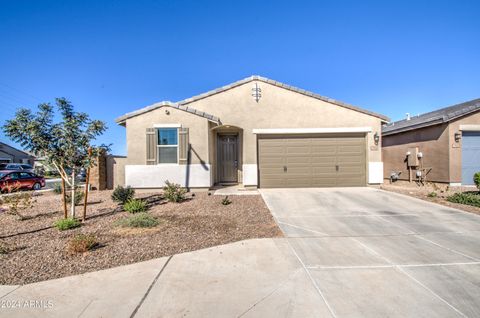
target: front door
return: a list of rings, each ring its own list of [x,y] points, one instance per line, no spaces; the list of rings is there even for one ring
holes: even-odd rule
[[[220,183],[234,183],[238,182],[238,135],[218,135],[218,175]]]

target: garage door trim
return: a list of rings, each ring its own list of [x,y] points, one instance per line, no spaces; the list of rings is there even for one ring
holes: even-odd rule
[[[262,188],[275,187],[323,187],[346,186],[367,186],[368,164],[367,133],[348,133],[303,134],[257,134],[258,185]],[[295,148],[299,149],[299,154],[290,150]],[[282,169],[287,165],[288,169]],[[330,171],[336,167],[336,171]]]
[[[372,127],[336,127],[334,128],[277,128],[255,129],[252,130],[253,134],[264,134],[268,135],[273,134],[311,134],[334,133],[365,133],[372,132]]]

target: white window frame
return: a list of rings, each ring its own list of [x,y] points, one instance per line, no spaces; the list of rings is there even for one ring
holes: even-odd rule
[[[165,128],[176,128],[177,134],[177,144],[175,145],[159,145],[157,139],[157,165],[178,165],[179,163],[179,128],[181,128],[181,124],[154,124],[155,131],[158,137],[159,131],[160,129]],[[160,160],[160,154],[159,156],[160,149],[158,148],[166,148],[168,147],[176,147],[177,149],[177,158],[176,163],[161,163]]]

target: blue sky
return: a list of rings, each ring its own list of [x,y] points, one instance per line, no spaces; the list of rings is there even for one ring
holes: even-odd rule
[[[16,106],[34,107],[40,102],[53,101],[55,97],[67,97],[80,110],[107,122],[110,130],[97,142],[112,143],[114,154],[125,154],[125,129],[114,124],[114,117],[162,100],[180,100],[255,74],[261,75],[390,116],[394,120],[403,118],[406,111],[415,114],[480,97],[480,1],[152,1],[0,1],[0,124],[13,116]],[[0,140],[10,142],[0,133]]]

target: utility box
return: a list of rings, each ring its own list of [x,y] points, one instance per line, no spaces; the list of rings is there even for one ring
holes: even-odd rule
[[[411,147],[413,148],[408,148],[409,155],[407,157],[407,165],[410,167],[415,167],[419,166],[418,151],[418,147]]]

